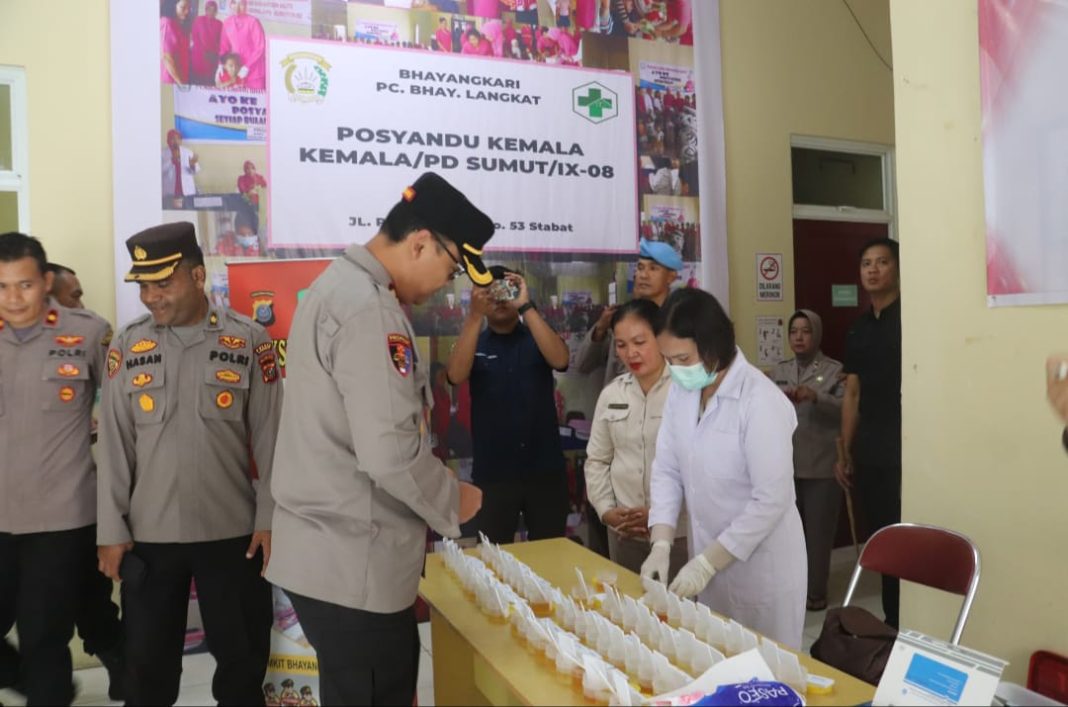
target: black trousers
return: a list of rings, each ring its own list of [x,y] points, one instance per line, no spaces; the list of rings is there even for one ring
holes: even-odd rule
[[[92,656],[113,651],[121,645],[123,638],[123,632],[119,614],[119,609],[112,600],[114,585],[112,580],[99,572],[96,552],[94,547],[92,552],[87,553],[83,569],[84,583],[75,619],[75,625],[79,636],[82,640],[84,652]]]
[[[857,463],[855,470],[856,485],[867,523],[869,533],[901,521],[901,467]],[[886,623],[897,628],[899,624],[899,607],[900,583],[897,578],[883,575],[882,582],[882,600]]]
[[[565,536],[569,501],[569,494],[566,475],[561,471],[514,480],[484,483],[475,479],[475,483],[483,492],[483,500],[481,509],[473,520],[476,527],[495,543],[513,543],[521,512],[530,541]]]
[[[18,653],[6,640],[0,643],[0,685],[13,684],[21,677],[21,687],[29,704],[70,704],[73,698],[72,663],[68,645],[73,635],[74,623],[84,583],[85,557],[95,555],[95,525],[72,530],[15,535],[0,532],[0,636],[5,636],[14,625],[19,635]]]
[[[128,704],[174,705],[179,692],[191,580],[195,580],[208,648],[217,663],[212,685],[212,695],[221,704],[264,704],[262,686],[269,656],[273,611],[270,586],[259,574],[263,566],[260,552],[251,560],[245,558],[250,536],[211,542],[171,544],[137,543],[132,551],[147,565],[146,577],[140,587],[122,583],[126,639],[126,699]]]
[[[413,705],[416,696],[420,647],[414,606],[393,614],[382,614],[345,607],[311,598],[287,591],[306,637],[317,652],[322,705]]]

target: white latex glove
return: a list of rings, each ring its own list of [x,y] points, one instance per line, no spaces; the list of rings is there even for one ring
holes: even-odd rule
[[[249,71],[249,66],[242,66],[238,73],[238,78],[243,79],[247,78]]]
[[[671,543],[663,540],[659,540],[653,543],[650,553],[640,568],[640,575],[644,578],[655,579],[666,585],[669,574]]]
[[[681,569],[668,589],[679,596],[685,598],[696,596],[703,590],[715,575],[716,571],[712,564],[705,558],[704,554],[698,554]]]

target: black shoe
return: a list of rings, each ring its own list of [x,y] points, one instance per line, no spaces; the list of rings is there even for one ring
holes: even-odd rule
[[[101,661],[107,672],[109,680],[108,696],[110,700],[121,702],[125,700],[124,678],[125,670],[124,650],[121,645],[112,649],[98,653],[96,657]]]

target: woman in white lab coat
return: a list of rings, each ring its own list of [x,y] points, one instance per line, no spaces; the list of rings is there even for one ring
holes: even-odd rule
[[[665,406],[652,469],[649,521],[653,548],[642,568],[642,575],[666,581],[671,546],[683,501],[688,509],[690,528],[690,559],[669,586],[679,596],[696,596],[713,610],[791,648],[800,649],[804,624],[807,575],[806,551],[801,521],[794,500],[792,437],[797,422],[793,405],[761,371],[749,364],[735,344],[732,323],[714,296],[698,289],[682,289],[672,294],[663,306],[657,324],[658,344],[670,367],[673,383]]]

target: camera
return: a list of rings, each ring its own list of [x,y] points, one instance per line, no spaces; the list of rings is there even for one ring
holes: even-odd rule
[[[514,300],[519,296],[519,287],[511,281],[506,279],[496,279],[489,287],[489,295],[494,301],[503,302]]]

